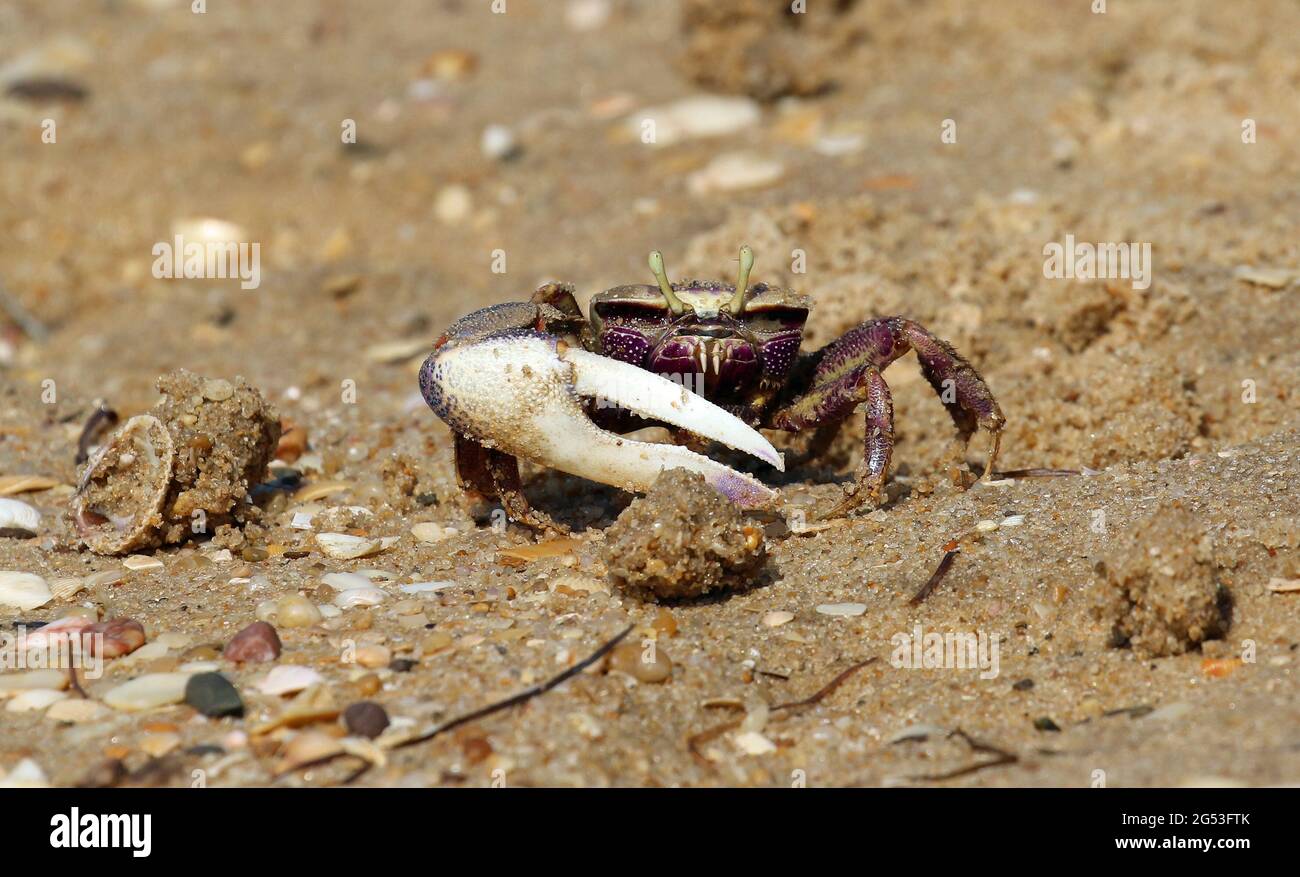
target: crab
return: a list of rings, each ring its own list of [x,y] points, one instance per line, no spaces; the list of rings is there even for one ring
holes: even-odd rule
[[[709,484],[744,509],[774,509],[778,495],[766,485],[699,452],[711,440],[752,455],[783,472],[784,459],[758,430],[813,431],[812,454],[826,447],[840,425],[861,406],[866,423],[864,455],[841,499],[822,518],[842,517],[868,501],[880,503],[893,447],[893,404],[882,371],[910,349],[916,351],[924,376],[939,395],[965,444],[979,428],[990,433],[989,455],[982,479],[993,473],[1005,419],[985,380],[952,346],[912,320],[897,316],[868,319],[818,351],[799,351],[812,299],[791,290],[748,281],[755,260],[751,248],[742,246],[738,282],[669,281],[661,253],[652,251],[648,262],[657,284],[619,286],[594,295],[586,319],[569,284],[550,283],[539,288],[528,301],[493,305],[460,318],[437,340],[418,377],[425,401],[452,429],[457,480],[466,493],[499,502],[511,519],[536,529],[566,532],[564,527],[528,503],[522,491],[518,458],[631,491],[646,492],[664,468],[682,468],[701,473]],[[647,425],[668,426],[675,443],[651,443],[622,436]]]

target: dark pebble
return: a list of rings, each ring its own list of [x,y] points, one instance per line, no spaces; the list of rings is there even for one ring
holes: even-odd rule
[[[204,715],[215,718],[226,716],[242,716],[244,712],[244,705],[237,690],[221,673],[210,672],[197,674],[189,679],[185,691],[185,702]]]
[[[266,662],[276,660],[281,653],[281,642],[273,626],[263,621],[258,621],[241,630],[226,646],[223,654],[226,659],[236,662]]]
[[[438,503],[438,498],[436,494],[432,493],[421,493],[416,498],[416,502],[422,506],[431,506]]]
[[[1026,678],[1018,681],[1013,684],[1012,688],[1017,691],[1026,691],[1032,689],[1035,683],[1032,679]]]
[[[33,77],[10,82],[6,92],[11,98],[43,103],[56,101],[61,102],[79,102],[85,100],[89,93],[84,86],[74,81],[53,77]]]
[[[1040,717],[1034,720],[1034,726],[1036,730],[1048,732],[1059,732],[1061,729],[1050,717]]]
[[[225,749],[219,745],[209,744],[199,744],[185,750],[185,754],[196,757],[201,757],[209,755],[224,755]]]
[[[347,707],[343,714],[344,724],[350,733],[370,739],[378,737],[389,724],[389,718],[383,707],[373,701],[358,701]]]
[[[403,673],[408,672],[417,665],[416,661],[410,659],[400,658],[396,658],[391,661],[388,668],[394,671]]]

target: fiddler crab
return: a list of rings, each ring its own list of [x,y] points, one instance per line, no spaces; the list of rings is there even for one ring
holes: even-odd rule
[[[862,405],[865,413],[865,453],[843,498],[822,517],[840,517],[868,500],[880,502],[893,444],[893,404],[882,371],[910,349],[916,351],[923,374],[941,398],[965,443],[979,427],[991,434],[986,479],[993,472],[1005,419],[983,378],[953,347],[915,322],[898,316],[867,320],[816,352],[799,351],[812,299],[791,290],[748,282],[754,259],[750,247],[743,246],[737,283],[688,280],[670,283],[658,250],[648,257],[657,285],[624,285],[600,292],[590,302],[590,319],[583,316],[569,284],[544,284],[528,301],[497,304],[461,317],[437,340],[418,377],[424,399],[455,433],[455,461],[460,488],[501,503],[509,517],[532,528],[562,532],[566,529],[528,503],[521,488],[518,458],[631,491],[647,491],[663,469],[682,468],[700,473],[710,485],[744,509],[770,509],[777,503],[775,490],[690,448],[711,440],[750,454],[784,472],[784,460],[757,428],[796,432],[816,428],[814,448],[825,448],[842,422]],[[650,425],[669,426],[676,444],[641,442],[620,435]]]

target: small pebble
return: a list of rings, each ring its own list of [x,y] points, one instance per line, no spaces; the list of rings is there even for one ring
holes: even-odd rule
[[[503,161],[516,157],[520,150],[513,131],[507,126],[499,124],[491,124],[484,129],[481,139],[481,150],[486,157],[494,160]]]
[[[244,705],[236,687],[221,673],[210,672],[195,675],[190,678],[185,688],[184,695],[185,702],[199,712],[212,718],[227,716],[242,716],[244,712]]]
[[[459,184],[452,184],[441,190],[435,198],[434,209],[436,217],[443,223],[447,225],[455,225],[464,221],[469,215],[472,209],[472,197],[468,188]]]
[[[661,683],[669,680],[672,674],[672,663],[664,649],[657,647],[649,655],[653,660],[645,660],[647,654],[644,648],[636,643],[623,643],[614,649],[609,658],[609,669],[630,675],[642,682],[651,683]]]
[[[323,618],[318,608],[307,598],[297,594],[283,596],[277,603],[276,614],[276,623],[283,628],[294,628],[309,627],[321,622]]]
[[[263,621],[258,621],[241,630],[226,646],[223,653],[225,658],[238,663],[275,661],[280,655],[282,648],[280,639],[274,627]]]
[[[344,711],[343,716],[344,723],[349,732],[355,735],[371,739],[378,737],[390,724],[389,718],[383,707],[371,701],[360,701],[352,704]]]
[[[786,624],[794,619],[794,614],[787,611],[773,611],[765,614],[762,620],[765,626],[773,628]]]
[[[354,655],[356,663],[366,668],[373,669],[387,666],[392,658],[391,651],[386,647],[378,645],[364,645],[356,648]]]

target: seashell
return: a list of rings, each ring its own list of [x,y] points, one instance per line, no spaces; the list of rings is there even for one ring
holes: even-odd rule
[[[399,586],[400,590],[408,594],[421,594],[432,593],[457,585],[454,581],[443,580],[441,581],[430,581],[418,582]]]
[[[315,536],[316,541],[326,555],[338,559],[355,559],[372,555],[382,550],[382,541],[364,538],[341,533],[320,533]]]
[[[164,568],[164,563],[159,559],[145,555],[131,555],[122,562],[124,567],[132,571],[155,570]]]
[[[69,685],[69,677],[65,671],[53,669],[42,669],[16,673],[9,673],[0,675],[0,699],[11,697],[20,692],[33,689],[61,689]]]
[[[296,693],[316,684],[324,682],[322,675],[313,669],[298,665],[281,665],[272,669],[256,686],[260,692],[270,695],[284,695]]]
[[[0,498],[0,531],[9,530],[17,530],[35,534],[40,524],[41,516],[35,508],[21,501],[7,498]]]
[[[44,578],[34,574],[15,571],[0,571],[0,606],[9,606],[25,611],[41,607],[52,600],[52,594]]]
[[[0,778],[0,788],[49,788],[50,784],[46,775],[38,763],[30,758],[24,758],[6,775]]]
[[[341,481],[327,481],[305,485],[295,493],[293,498],[296,503],[308,503],[343,491],[350,490],[352,486],[350,483]]]
[[[191,675],[187,673],[173,672],[169,673],[152,673],[135,678],[108,691],[102,699],[105,704],[118,710],[128,712],[141,711],[179,703],[184,700],[186,685]]]
[[[344,591],[352,589],[373,587],[371,580],[365,576],[358,573],[329,573],[321,577],[321,581],[338,591]]]
[[[13,712],[39,711],[47,708],[56,702],[68,698],[67,693],[61,690],[45,688],[27,689],[9,700],[5,706],[6,711]]]
[[[70,506],[70,516],[78,535],[92,551],[99,554],[118,555],[158,545],[164,520],[161,513],[174,471],[175,453],[172,439],[162,422],[152,415],[139,415],[128,420],[88,462],[79,482]]]
[[[341,591],[336,595],[333,601],[334,605],[344,609],[359,606],[371,606],[380,604],[388,595],[377,587],[369,586],[360,588],[353,588]]]
[[[282,712],[265,722],[251,729],[250,733],[256,736],[268,733],[282,727],[294,728],[320,721],[330,721],[338,717],[340,711],[330,690],[323,684],[318,684],[309,687],[294,697]]]
[[[421,543],[432,544],[442,541],[457,534],[457,529],[449,527],[443,527],[436,523],[424,522],[413,525],[410,531],[413,537]]]
[[[87,587],[86,579],[78,577],[62,577],[49,582],[49,587],[52,594],[56,599],[65,600],[72,598]]]
[[[837,604],[821,604],[816,607],[816,611],[820,614],[837,617],[855,617],[864,614],[868,608],[866,604],[858,603],[839,603]]]
[[[294,736],[284,748],[283,755],[278,765],[277,772],[284,772],[344,752],[344,747],[338,739],[321,731],[305,731]]]
[[[11,476],[0,476],[0,497],[15,495],[20,493],[42,491],[59,486],[59,481],[42,476],[32,475],[15,475]]]
[[[78,724],[99,720],[110,714],[111,710],[97,701],[76,698],[61,700],[50,706],[44,717],[50,720]]]

